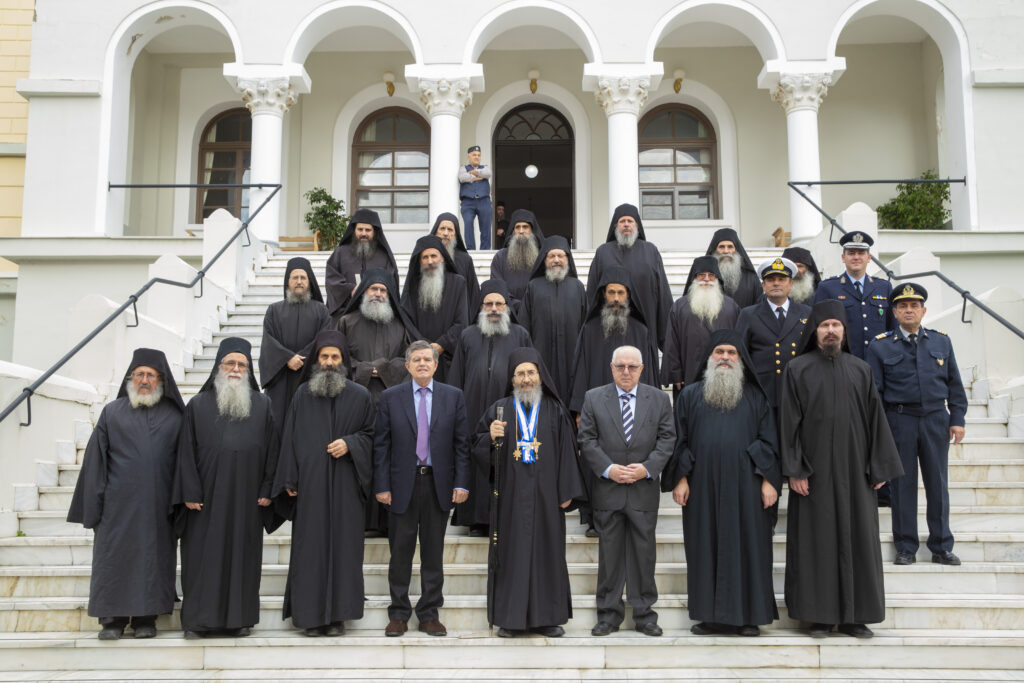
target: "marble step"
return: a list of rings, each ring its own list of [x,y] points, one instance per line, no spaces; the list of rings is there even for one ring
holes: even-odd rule
[[[999,594],[1024,596],[1024,563],[967,563],[958,567],[949,567],[925,561],[907,567],[885,563],[885,587],[888,592],[910,595],[919,594]],[[0,566],[0,597],[88,597],[91,572],[90,565],[52,566]],[[445,569],[445,596],[484,595],[487,589],[487,563],[448,564]],[[687,592],[687,565],[683,562],[658,562],[656,569],[656,581],[660,592],[671,594]],[[572,594],[594,594],[597,584],[597,563],[588,562],[568,564]],[[263,564],[260,595],[279,596],[284,594],[288,564]],[[386,595],[389,591],[387,563],[363,564],[365,591],[369,594]],[[781,594],[784,590],[785,562],[773,564],[774,589]],[[418,595],[419,566],[414,565],[411,589]]]
[[[217,680],[400,680],[406,681],[611,680],[747,679],[766,680],[1019,680],[1019,649],[1024,642],[1019,632],[897,629],[876,631],[876,638],[865,642],[837,635],[814,640],[796,630],[765,629],[759,638],[699,637],[681,629],[668,629],[662,638],[648,638],[627,630],[600,639],[589,635],[589,629],[570,624],[565,636],[556,640],[539,637],[498,639],[488,631],[450,631],[447,638],[432,638],[414,631],[400,638],[385,638],[377,632],[351,628],[344,637],[307,639],[293,630],[262,630],[250,637],[186,641],[176,632],[161,633],[153,640],[98,641],[93,633],[12,633],[0,635],[0,670],[7,672],[1,680],[78,679],[74,671],[88,672],[88,679],[195,680],[195,676],[215,676]]]
[[[1024,622],[1024,597],[998,594],[912,594],[886,593],[886,618],[877,628],[950,629],[1019,629]],[[0,631],[65,631],[96,630],[98,621],[86,614],[87,598],[69,597],[36,598],[0,597]],[[450,629],[483,631],[487,629],[486,599],[484,595],[448,595],[440,618]],[[687,615],[685,594],[660,594],[655,608],[659,615],[659,623],[665,629],[688,629],[692,623]],[[391,599],[385,594],[367,594],[363,618],[352,624],[353,628],[382,630],[388,623],[387,608]],[[290,624],[281,619],[283,598],[279,596],[261,596],[258,631],[287,629]],[[572,628],[591,627],[596,621],[595,597],[591,594],[573,595],[573,619],[569,622]],[[787,615],[782,594],[776,594],[780,617],[775,626],[781,628],[797,628],[801,625]],[[174,614],[159,617],[164,629],[180,629],[178,602]],[[628,609],[624,629],[633,627]]]

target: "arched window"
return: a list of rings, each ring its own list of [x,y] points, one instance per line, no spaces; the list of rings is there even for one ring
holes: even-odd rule
[[[250,181],[252,125],[250,113],[244,107],[227,111],[217,116],[206,126],[200,139],[197,182],[201,184],[244,184]],[[249,191],[238,189],[204,189],[197,192],[196,222],[200,223],[217,209],[225,209],[240,220],[247,221],[249,210]]]
[[[671,104],[652,109],[639,123],[639,179],[641,199],[641,216],[643,220],[659,220],[714,219],[719,217],[719,201],[717,155],[717,143],[714,129],[706,117],[692,107]]]
[[[388,108],[373,113],[358,127],[352,147],[353,169],[353,184],[351,196],[355,198],[351,209],[368,208],[377,211],[383,223],[429,223],[429,126],[421,117],[411,111],[399,108]]]

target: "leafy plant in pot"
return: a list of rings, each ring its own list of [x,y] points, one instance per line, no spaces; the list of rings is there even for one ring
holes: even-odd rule
[[[344,201],[334,197],[322,187],[315,187],[306,192],[303,196],[310,206],[310,210],[303,217],[309,229],[316,235],[316,242],[320,251],[333,251],[346,229],[350,217],[345,212],[345,206]]]
[[[940,230],[952,214],[947,207],[950,196],[949,183],[901,183],[897,185],[897,195],[876,209],[880,228],[916,230]],[[920,175],[920,179],[933,180],[938,178],[937,174],[929,170]]]

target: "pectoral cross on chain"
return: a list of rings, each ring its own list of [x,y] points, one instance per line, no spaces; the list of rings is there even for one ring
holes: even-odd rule
[[[537,457],[539,456],[539,449],[542,444],[535,438],[530,444],[532,448],[534,456]]]

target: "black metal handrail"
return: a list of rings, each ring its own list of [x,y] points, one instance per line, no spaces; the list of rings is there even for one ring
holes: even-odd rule
[[[875,256],[871,254],[871,260],[884,271],[890,280],[906,280],[934,276],[956,291],[962,298],[961,322],[970,323],[966,318],[966,306],[969,301],[1019,337],[1024,340],[1024,332],[1008,321],[940,271],[930,271],[901,275],[897,275]],[[839,230],[843,235],[848,232],[817,203],[797,186],[884,184],[912,184],[957,183],[966,184],[966,177],[955,179],[858,180],[826,181],[788,181],[788,186],[797,193],[820,213],[830,224],[830,242],[835,243],[834,230]]]
[[[23,427],[31,426],[31,397],[39,387],[126,310],[131,306],[135,314],[135,324],[131,327],[138,326],[138,313],[136,304],[140,297],[155,284],[161,284],[188,289],[193,288],[198,282],[200,291],[196,298],[203,296],[202,283],[207,271],[211,268],[235,240],[245,233],[248,237],[248,227],[252,220],[281,189],[282,184],[108,184],[108,191],[112,189],[148,189],[159,188],[182,189],[263,189],[272,188],[272,190],[208,262],[202,266],[193,279],[187,282],[170,280],[163,278],[152,278],[128,298],[124,303],[18,395],[15,399],[0,412],[0,423],[25,400],[27,407],[26,421],[18,424]]]

